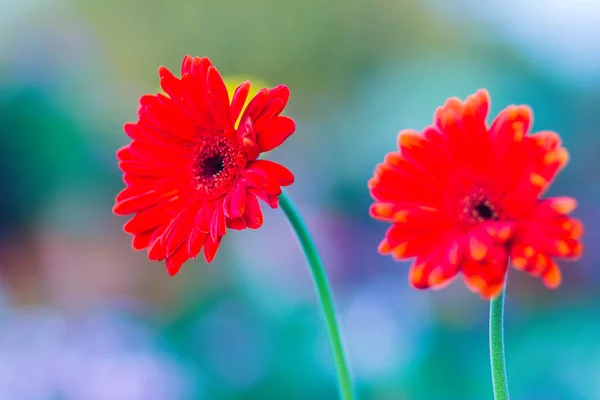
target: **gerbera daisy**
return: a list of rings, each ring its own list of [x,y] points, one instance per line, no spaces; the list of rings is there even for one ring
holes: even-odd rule
[[[117,195],[114,212],[119,215],[136,214],[124,225],[124,230],[133,235],[133,247],[138,250],[147,248],[150,260],[166,260],[167,271],[172,275],[178,272],[182,264],[190,258],[195,258],[203,247],[206,262],[212,261],[227,229],[258,229],[263,222],[259,199],[276,209],[281,187],[293,184],[294,176],[288,169],[274,162],[258,159],[259,155],[280,146],[295,130],[295,123],[291,118],[280,115],[289,100],[289,89],[282,84],[272,89],[261,89],[245,108],[251,82],[246,81],[237,87],[231,99],[219,73],[207,58],[184,56],[180,79],[163,67],[159,68],[160,84],[165,94],[141,96],[137,123],[126,123],[123,130],[133,141],[118,151],[117,156],[126,188]]]
[[[434,124],[421,131],[405,130],[399,133],[397,151],[387,154],[383,163],[378,165],[368,185],[375,201],[370,210],[372,217],[392,224],[379,247],[379,253],[390,254],[397,260],[415,258],[409,272],[411,285],[420,289],[443,287],[461,272],[468,287],[485,298],[493,298],[503,290],[509,257],[514,267],[540,277],[548,288],[559,286],[562,276],[553,258],[576,258],[583,252],[580,240],[583,229],[581,222],[568,216],[576,208],[576,201],[570,197],[540,198],[557,174],[568,162],[568,154],[556,132],[544,131],[527,135],[532,123],[532,111],[526,106],[511,105],[502,111],[488,127],[486,122],[489,106],[488,91],[480,90],[462,102],[457,98],[451,98],[434,113]]]

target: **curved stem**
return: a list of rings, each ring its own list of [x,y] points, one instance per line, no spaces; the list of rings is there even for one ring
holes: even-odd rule
[[[504,316],[504,305],[505,289],[503,289],[500,295],[490,302],[490,318],[489,322],[490,336],[490,351],[493,391],[495,400],[509,400],[509,396],[507,383],[504,350],[503,324]]]
[[[283,211],[289,220],[296,233],[304,252],[310,267],[313,279],[325,320],[330,346],[333,353],[334,361],[337,373],[340,395],[343,400],[350,400],[354,399],[354,392],[350,372],[346,358],[335,309],[333,303],[332,295],[325,269],[322,261],[317,251],[314,241],[311,236],[305,223],[295,207],[284,191],[280,197],[280,204]]]

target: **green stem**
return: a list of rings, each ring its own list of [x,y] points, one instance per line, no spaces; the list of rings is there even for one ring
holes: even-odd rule
[[[490,351],[493,391],[495,400],[509,400],[509,396],[507,383],[504,350],[503,326],[504,314],[504,305],[505,289],[503,289],[500,295],[490,302],[490,339]]]
[[[332,295],[325,269],[314,242],[309,232],[307,227],[299,213],[284,191],[280,197],[280,204],[283,211],[289,220],[298,237],[308,262],[310,266],[313,279],[325,320],[330,346],[333,353],[341,399],[346,400],[351,400],[355,398],[353,388],[352,381],[345,353],[335,309],[333,303]]]

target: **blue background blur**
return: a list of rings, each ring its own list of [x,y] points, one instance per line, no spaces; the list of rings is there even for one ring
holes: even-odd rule
[[[557,291],[546,290],[539,281],[511,270],[509,279],[506,328],[508,377],[514,400],[600,399],[599,249],[600,195],[600,1],[437,0],[311,0],[295,1],[181,0],[172,3],[156,0],[0,0],[0,400],[248,400],[253,399],[328,400],[337,398],[333,366],[306,263],[282,212],[267,210],[262,230],[229,233],[214,263],[189,262],[175,278],[168,278],[162,263],[152,263],[130,249],[130,239],[121,230],[125,220],[111,215],[114,196],[122,187],[114,153],[126,140],[121,124],[135,119],[139,95],[157,91],[159,64],[178,72],[183,54],[209,56],[222,73],[289,85],[293,96],[286,113],[297,120],[298,132],[270,157],[287,165],[298,177],[290,191],[315,234],[331,278],[353,369],[363,400],[492,399],[487,342],[487,305],[458,282],[441,292],[416,292],[407,285],[407,265],[377,255],[376,247],[387,227],[368,218],[369,197],[366,184],[377,162],[394,147],[399,129],[420,129],[431,122],[434,109],[450,96],[464,97],[482,86],[490,90],[494,114],[510,103],[528,103],[535,111],[535,130],[552,129],[561,134],[572,158],[549,194],[569,194],[580,200],[576,215],[586,222],[585,255],[578,263],[562,263],[564,283]]]

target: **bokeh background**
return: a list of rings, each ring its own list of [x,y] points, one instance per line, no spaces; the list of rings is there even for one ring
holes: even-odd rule
[[[586,221],[585,256],[577,263],[562,263],[564,283],[557,291],[546,290],[538,280],[510,272],[506,316],[506,347],[509,383],[514,400],[600,400],[600,253],[598,249],[600,214],[600,1],[436,0],[300,0],[180,0],[172,3],[155,0],[0,0],[0,400],[335,400],[334,369],[310,276],[293,234],[281,212],[266,210],[262,230],[229,233],[214,263],[189,262],[175,278],[168,278],[163,264],[148,262],[143,252],[135,253],[121,227],[125,220],[112,215],[113,198],[122,186],[114,152],[127,141],[121,124],[135,119],[139,95],[158,91],[157,66],[164,65],[177,72],[184,53],[209,56],[223,75],[289,85],[293,96],[286,112],[297,120],[297,133],[269,157],[282,161],[297,175],[296,183],[289,190],[313,230],[328,267],[356,380],[363,400],[491,400],[487,336],[487,305],[458,282],[441,292],[416,292],[407,285],[407,265],[377,255],[376,247],[387,227],[368,218],[369,197],[366,185],[376,163],[395,146],[397,132],[404,127],[420,129],[431,122],[434,109],[450,96],[465,96],[484,86],[491,92],[494,114],[510,103],[528,103],[535,109],[535,128],[559,131],[572,159],[549,193],[572,195],[580,200],[576,215]]]

